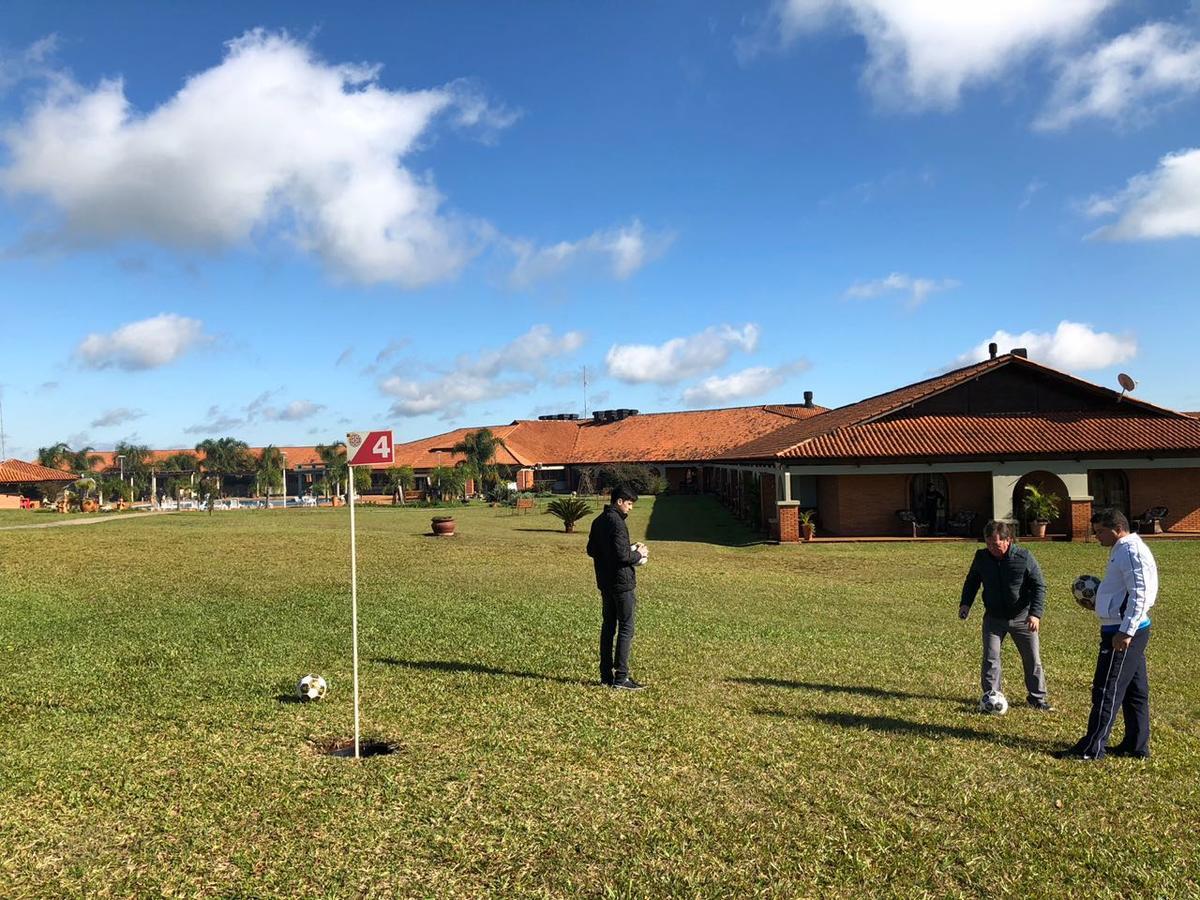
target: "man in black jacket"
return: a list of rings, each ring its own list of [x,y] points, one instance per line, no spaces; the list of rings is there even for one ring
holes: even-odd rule
[[[637,495],[627,487],[620,486],[612,490],[611,502],[593,522],[590,530],[587,553],[593,559],[597,585],[602,595],[602,623],[600,635],[600,673],[602,683],[616,689],[637,690],[644,687],[629,676],[629,655],[634,633],[636,598],[636,576],[634,567],[647,557],[645,544],[631,545],[625,520],[637,499]],[[614,656],[614,635],[617,643]]]
[[[1028,706],[1046,712],[1052,709],[1046,698],[1046,683],[1040,659],[1039,633],[1045,602],[1045,585],[1038,563],[1030,552],[1022,547],[1013,545],[1010,525],[992,520],[985,525],[984,534],[987,547],[976,552],[963,587],[958,616],[966,620],[981,584],[983,588],[984,610],[982,629],[983,649],[981,684],[984,693],[1001,690],[1001,645],[1006,635],[1011,635],[1023,661]]]

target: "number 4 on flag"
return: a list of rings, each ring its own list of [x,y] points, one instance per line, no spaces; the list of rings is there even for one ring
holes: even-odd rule
[[[391,430],[378,430],[380,431],[352,432],[347,434],[348,465],[391,464],[394,460],[394,448]]]

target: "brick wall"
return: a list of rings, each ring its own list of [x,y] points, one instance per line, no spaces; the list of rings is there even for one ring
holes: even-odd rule
[[[1091,529],[1090,519],[1092,512],[1092,503],[1088,500],[1071,500],[1069,504],[1070,531],[1069,536],[1072,541],[1088,541],[1093,539]]]
[[[910,504],[908,495],[909,475],[853,475],[839,476],[840,483],[838,492],[840,508],[839,512],[840,534],[848,536],[881,535],[894,535],[904,533],[905,526],[897,518],[895,511],[908,508]]]
[[[989,472],[946,473],[949,491],[948,503],[950,515],[963,510],[975,511],[976,515],[973,527],[980,533],[984,524],[993,517],[992,479]]]
[[[798,507],[794,505],[777,505],[777,531],[774,537],[782,543],[788,543],[799,542],[800,538],[798,518]]]
[[[817,517],[818,525],[823,533],[831,535],[840,535],[839,476],[817,476]]]
[[[1129,485],[1131,515],[1139,516],[1152,506],[1168,506],[1168,514],[1162,523],[1164,531],[1183,532],[1200,532],[1200,468],[1187,469],[1126,469]]]
[[[516,476],[517,489],[520,491],[529,491],[533,489],[534,483],[534,470],[524,468],[517,471]]]

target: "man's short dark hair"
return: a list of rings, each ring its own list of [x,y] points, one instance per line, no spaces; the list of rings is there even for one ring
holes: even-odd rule
[[[1012,528],[1009,522],[997,520],[990,520],[984,526],[983,533],[985,539],[993,535],[1002,540],[1012,540]]]
[[[610,503],[615,504],[620,500],[626,500],[636,502],[639,496],[629,487],[625,485],[618,485],[611,490]]]
[[[1110,530],[1129,532],[1129,522],[1127,518],[1121,511],[1111,508],[1104,508],[1093,512],[1090,521],[1092,525],[1099,525]]]

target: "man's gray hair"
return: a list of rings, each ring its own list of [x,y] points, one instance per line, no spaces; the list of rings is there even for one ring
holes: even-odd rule
[[[1121,511],[1111,508],[1105,508],[1094,511],[1090,521],[1092,525],[1099,525],[1110,530],[1128,532],[1130,528],[1128,519]]]
[[[998,520],[990,520],[984,525],[983,534],[985,540],[993,535],[1002,540],[1012,540],[1013,537],[1010,523]]]

